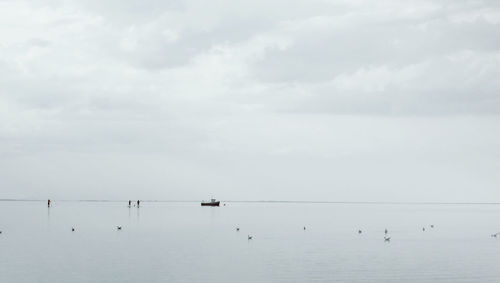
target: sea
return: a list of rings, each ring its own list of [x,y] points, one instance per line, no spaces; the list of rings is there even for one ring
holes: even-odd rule
[[[399,203],[305,203],[283,202],[222,202],[221,207],[201,207],[199,202],[171,202],[143,201],[139,207],[123,202],[99,201],[54,201],[49,209],[45,201],[0,201],[0,282],[255,282],[500,282],[500,235],[493,237],[500,229],[500,204],[421,204]]]

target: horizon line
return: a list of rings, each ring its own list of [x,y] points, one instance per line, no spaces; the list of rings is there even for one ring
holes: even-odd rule
[[[416,205],[420,204],[435,205],[500,205],[500,202],[457,202],[435,201],[329,201],[299,200],[220,200],[221,202],[234,203],[293,203],[316,204],[409,204]],[[51,201],[72,202],[128,202],[129,200],[96,199],[51,199]],[[189,203],[200,202],[200,200],[151,200],[145,199],[139,201],[144,202],[152,202]],[[46,199],[19,199],[5,198],[0,200],[0,202],[14,201],[26,201],[39,202],[46,201]]]

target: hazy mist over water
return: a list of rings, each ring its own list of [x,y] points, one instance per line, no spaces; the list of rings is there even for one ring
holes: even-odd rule
[[[40,0],[0,1],[0,198],[25,199],[139,199],[197,200],[211,194],[227,200],[278,200],[483,202],[500,201],[500,95],[500,36],[500,6],[497,0],[422,0],[416,1],[312,0],[308,1],[268,0],[240,1],[218,0],[214,3],[201,0],[142,1],[136,0]]]
[[[494,238],[490,235],[500,231],[500,205],[321,204],[273,203],[232,203],[219,207],[200,207],[198,203],[159,203],[143,202],[140,208],[127,207],[126,203],[70,202],[54,202],[50,209],[42,202],[1,202],[0,207],[0,278],[0,282],[186,282],[305,282],[309,281],[352,282],[499,282],[500,238]],[[389,243],[384,242],[384,231],[387,227],[391,239]],[[116,225],[122,225],[122,230],[117,230]],[[249,234],[253,236],[252,240],[246,239]]]
[[[223,0],[0,0],[0,232],[0,282],[313,282],[500,282],[500,233],[500,156],[500,0],[259,0],[245,1]],[[200,207],[199,200],[212,197],[223,200],[225,207]],[[125,206],[128,198],[144,200],[140,208]],[[46,199],[53,199],[52,207],[47,208]]]

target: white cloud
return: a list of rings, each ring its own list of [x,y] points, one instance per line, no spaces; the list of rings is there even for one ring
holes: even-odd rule
[[[44,197],[50,193],[65,198],[98,197],[103,189],[110,199],[137,192],[137,186],[147,177],[150,187],[142,192],[153,198],[197,198],[208,189],[231,198],[336,198],[353,199],[360,194],[372,199],[419,198],[423,200],[446,200],[453,190],[461,190],[463,196],[480,199],[493,191],[498,178],[485,174],[498,169],[498,134],[500,55],[498,32],[500,7],[496,1],[309,1],[255,1],[243,3],[231,1],[97,1],[55,0],[51,1],[0,1],[0,170],[0,186],[10,188],[5,195],[13,197]],[[417,186],[434,186],[433,182],[444,188],[419,195],[413,192]],[[415,178],[422,172],[429,179],[419,178],[410,189],[400,188],[407,178]],[[41,172],[71,176],[62,178],[45,178]],[[481,182],[480,192],[468,190],[474,182]],[[482,161],[487,168],[475,166]],[[167,193],[157,187],[171,188]],[[95,175],[96,181],[84,181]]]

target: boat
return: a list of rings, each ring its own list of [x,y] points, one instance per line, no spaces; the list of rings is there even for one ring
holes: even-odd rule
[[[209,202],[204,202],[206,201],[201,202],[201,206],[220,206],[220,201],[216,201],[216,199],[211,199],[211,201]]]

